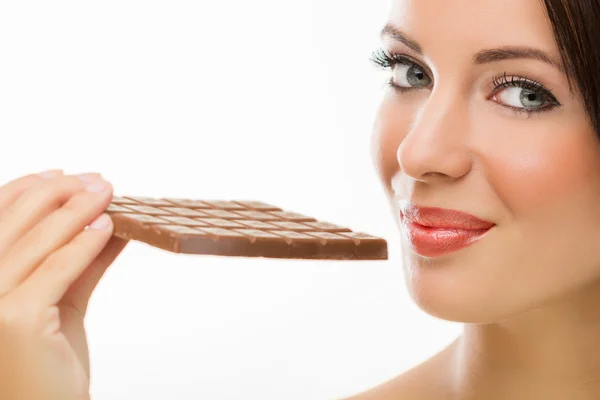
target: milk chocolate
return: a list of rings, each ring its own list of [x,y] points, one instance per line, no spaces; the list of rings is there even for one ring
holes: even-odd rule
[[[243,257],[348,260],[384,260],[388,258],[387,243],[384,239],[360,232],[355,232],[346,227],[323,221],[258,201],[216,200],[202,200],[129,196],[114,196],[107,211],[114,223],[114,235],[129,240],[136,240],[175,253]]]

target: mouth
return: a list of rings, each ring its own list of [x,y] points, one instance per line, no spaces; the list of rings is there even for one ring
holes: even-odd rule
[[[464,248],[478,241],[495,226],[495,223],[481,219],[470,214],[461,211],[429,207],[418,207],[409,203],[404,203],[400,211],[400,219],[402,230],[407,234],[411,249],[421,256],[433,258],[448,254]]]

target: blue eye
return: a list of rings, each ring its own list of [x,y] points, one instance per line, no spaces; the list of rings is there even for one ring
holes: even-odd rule
[[[396,86],[407,88],[418,87],[426,87],[431,84],[431,80],[424,71],[414,64],[408,64],[398,61],[392,68],[392,83]]]
[[[506,72],[502,76],[494,77],[491,84],[494,86],[492,95],[490,99],[503,106],[513,111],[516,115],[525,114],[529,116],[533,114],[551,110],[561,105],[553,94],[540,83],[528,78],[516,77],[508,77]],[[423,68],[406,56],[394,53],[388,53],[381,48],[373,52],[370,60],[379,68],[392,70],[392,76],[387,83],[395,90],[402,93],[429,87],[432,81]]]
[[[492,85],[495,86],[491,99],[511,109],[518,114],[521,113],[526,113],[530,114],[538,112],[548,111],[561,105],[548,89],[545,89],[543,85],[533,80],[521,77],[508,77],[505,72],[502,77],[495,77],[492,81]]]
[[[421,88],[428,87],[432,81],[423,68],[408,58],[400,54],[388,54],[383,49],[379,49],[372,54],[371,60],[377,68],[390,69],[393,75],[387,83],[395,89],[403,92]]]

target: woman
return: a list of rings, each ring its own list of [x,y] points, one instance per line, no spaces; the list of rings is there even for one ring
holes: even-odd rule
[[[376,166],[404,235],[404,267],[408,290],[421,309],[439,318],[465,323],[463,334],[440,353],[396,378],[346,400],[439,399],[562,399],[600,399],[600,355],[597,350],[600,327],[600,125],[597,117],[600,107],[600,46],[600,2],[596,0],[395,0],[383,36],[384,47],[373,56],[374,62],[390,71],[390,88],[378,113],[374,137]],[[87,301],[102,274],[126,244],[111,237],[112,222],[102,213],[110,201],[112,188],[95,173],[74,177],[52,171],[22,178],[0,187],[0,399],[89,399],[89,363],[83,322]]]

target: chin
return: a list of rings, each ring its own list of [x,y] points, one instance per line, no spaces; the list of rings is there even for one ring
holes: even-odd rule
[[[457,269],[455,265],[441,265],[452,261],[431,260],[412,254],[404,258],[404,269],[405,283],[408,291],[415,304],[422,310],[433,317],[452,322],[475,324],[485,324],[499,321],[518,314],[512,310],[508,310],[505,303],[494,295],[493,282],[480,280],[478,276],[471,274],[472,270],[466,264]]]
[[[459,299],[441,295],[439,293],[433,295],[425,291],[414,289],[409,289],[412,298],[415,303],[421,310],[435,318],[451,322],[474,324],[485,324],[494,322],[499,320],[495,316],[491,314],[486,308],[477,303],[465,301],[465,299]]]

